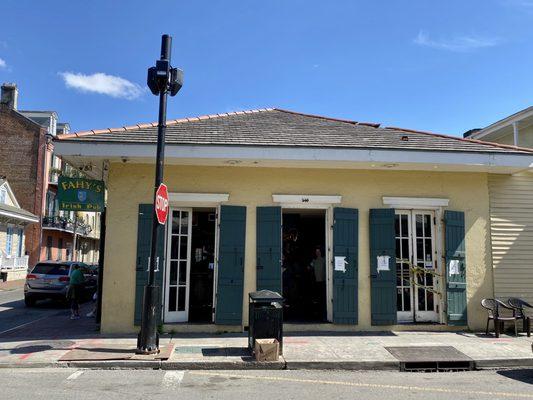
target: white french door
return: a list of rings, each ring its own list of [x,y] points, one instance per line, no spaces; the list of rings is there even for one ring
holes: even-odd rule
[[[190,279],[191,251],[192,227],[192,209],[188,208],[173,208],[171,212],[170,222],[171,226],[168,230],[167,245],[167,253],[165,303],[165,322],[169,323],[178,322],[188,322]]]
[[[397,302],[398,322],[437,322],[439,318],[438,313],[438,305],[439,299],[436,293],[436,282],[433,272],[438,272],[435,242],[435,218],[434,211],[420,210],[397,210],[395,219],[397,271]],[[414,268],[418,271],[415,274]]]

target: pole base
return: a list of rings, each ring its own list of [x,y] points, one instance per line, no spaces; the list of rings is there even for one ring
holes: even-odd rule
[[[157,331],[156,310],[159,306],[159,287],[155,285],[148,285],[144,287],[143,310],[141,324],[141,329],[138,336],[137,343],[137,354],[157,354],[159,351],[159,334]]]
[[[159,354],[160,351],[159,346],[159,333],[156,333],[156,341],[155,346],[151,346],[145,347],[141,345],[141,332],[139,332],[137,339],[137,345],[136,354],[142,355],[146,355]]]

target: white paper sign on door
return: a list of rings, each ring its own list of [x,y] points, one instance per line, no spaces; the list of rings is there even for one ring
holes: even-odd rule
[[[460,265],[459,260],[450,260],[449,267],[449,275],[459,275],[460,273]]]
[[[346,261],[346,257],[342,256],[335,256],[334,259],[334,269],[335,271],[346,272],[346,265],[348,264]]]
[[[390,256],[386,255],[382,255],[384,256],[378,256],[377,259],[377,272],[386,271],[390,271],[390,267],[389,263],[390,259]]]

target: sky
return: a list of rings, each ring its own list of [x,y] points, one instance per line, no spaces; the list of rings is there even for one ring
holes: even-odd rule
[[[184,70],[184,86],[176,96],[169,99],[168,119],[271,107],[352,120],[457,135],[471,128],[483,127],[531,105],[533,89],[533,0],[432,1],[422,0],[357,1],[269,0],[258,1],[178,0],[79,0],[2,0],[0,30],[0,82],[15,82],[19,88],[19,110],[56,110],[61,121],[70,123],[72,131],[116,127],[157,120],[158,100],[146,88],[146,70],[159,58],[161,35],[167,33],[173,37],[172,64]]]

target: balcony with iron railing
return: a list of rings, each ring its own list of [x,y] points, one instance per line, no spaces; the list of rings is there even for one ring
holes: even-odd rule
[[[0,251],[0,272],[17,271],[22,270],[26,270],[28,267],[28,255],[19,256],[11,255],[7,255],[2,251]]]
[[[92,230],[92,227],[84,222],[83,220],[78,218],[77,224],[71,219],[63,216],[59,216],[45,216],[43,219],[43,229],[50,229],[59,230],[67,232],[74,233],[74,229],[76,224],[76,234],[83,236],[89,236]]]

